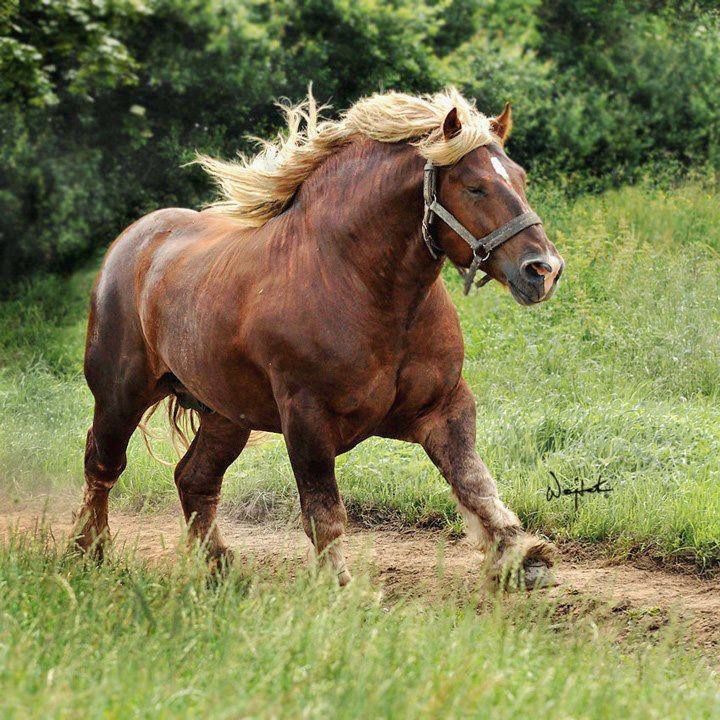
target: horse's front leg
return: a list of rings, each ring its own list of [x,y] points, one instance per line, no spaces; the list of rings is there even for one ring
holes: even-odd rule
[[[475,401],[465,381],[461,379],[446,401],[424,422],[418,438],[431,459],[452,487],[460,512],[466,523],[469,536],[481,545],[483,549],[494,553],[493,570],[499,578],[509,579],[508,573],[522,568],[524,585],[528,588],[546,585],[553,582],[548,569],[552,563],[552,547],[542,539],[524,532],[518,518],[500,499],[496,483],[475,449],[476,423]]]
[[[303,525],[305,532],[313,545],[321,563],[330,566],[340,585],[344,587],[352,578],[346,566],[343,548],[343,535],[347,519],[347,514],[338,490],[335,475],[335,446],[332,439],[333,429],[319,410],[311,403],[300,404],[291,402],[283,414],[283,432],[299,492]]]

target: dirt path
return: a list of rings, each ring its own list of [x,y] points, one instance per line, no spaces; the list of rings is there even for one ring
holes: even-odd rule
[[[567,552],[560,557],[555,571],[561,586],[546,592],[569,612],[586,605],[613,613],[625,613],[636,619],[640,616],[646,618],[646,630],[655,630],[672,617],[677,617],[688,626],[693,637],[714,654],[720,650],[720,580],[705,580],[692,575],[661,569],[644,569],[628,563],[616,564],[598,559],[573,557]],[[388,597],[416,597],[431,602],[440,598],[467,596],[478,588],[478,568],[483,557],[465,541],[450,540],[438,532],[411,530],[373,530],[350,528],[347,538],[348,559],[354,572],[368,572]],[[303,532],[297,527],[241,522],[223,516],[221,526],[226,540],[239,557],[263,567],[282,568],[291,574],[305,562],[308,545]],[[177,513],[147,514],[111,512],[111,527],[115,536],[115,548],[120,551],[135,550],[146,559],[160,562],[173,556],[183,531],[179,508]],[[13,528],[27,533],[37,527],[43,514],[57,539],[64,538],[70,527],[69,504],[58,500],[48,507],[37,501],[30,506],[0,513],[0,538]]]

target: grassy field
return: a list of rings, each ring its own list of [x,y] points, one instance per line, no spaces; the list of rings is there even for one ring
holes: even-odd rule
[[[465,299],[451,269],[447,274],[462,320],[467,349],[465,373],[478,399],[478,446],[509,503],[529,526],[556,537],[605,542],[619,554],[641,550],[665,557],[682,556],[704,565],[720,562],[720,298],[720,197],[696,183],[667,192],[646,187],[625,189],[568,203],[561,195],[536,189],[535,200],[549,231],[567,260],[567,271],[555,299],[534,309],[521,308],[495,285]],[[91,416],[91,399],[81,376],[82,348],[88,292],[94,268],[64,279],[35,280],[16,300],[0,305],[0,481],[6,494],[17,495],[50,487],[81,487],[83,439]],[[374,439],[339,459],[340,486],[352,515],[369,523],[454,524],[458,523],[446,484],[419,448]],[[245,513],[295,513],[297,505],[294,483],[281,441],[248,450],[227,474],[223,502]],[[132,507],[158,507],[176,497],[170,470],[152,461],[137,438],[131,449],[129,467],[115,491],[117,500]],[[606,497],[586,496],[576,511],[570,497],[548,502],[545,493],[553,471],[565,485],[592,484],[602,477],[614,491]],[[171,460],[173,451],[159,443],[158,450]]]
[[[566,613],[538,598],[518,596],[489,601],[466,596],[433,603],[383,600],[362,568],[355,568],[356,582],[344,591],[301,570],[296,578],[238,564],[224,583],[208,584],[203,566],[190,556],[154,568],[131,556],[114,559],[101,568],[64,561],[47,537],[15,536],[0,549],[0,717],[423,717],[712,718],[720,713],[717,673],[682,641],[681,627],[647,635],[638,619],[586,611]],[[451,270],[446,273],[461,315],[467,346],[466,374],[478,398],[478,445],[508,501],[528,525],[554,537],[603,542],[617,555],[643,550],[661,557],[684,556],[701,566],[720,562],[720,360],[718,278],[720,271],[720,198],[695,183],[668,193],[648,187],[628,188],[569,204],[559,195],[536,190],[536,202],[567,261],[566,277],[551,303],[532,309],[521,308],[495,286],[465,299]],[[91,416],[91,399],[80,374],[87,297],[94,269],[70,277],[38,279],[0,309],[0,496],[12,502],[42,491],[81,489],[84,436]],[[372,440],[339,460],[340,485],[352,516],[368,523],[459,526],[445,483],[417,447]],[[243,514],[292,516],[298,504],[283,444],[273,441],[246,451],[227,475],[223,505]],[[151,511],[175,500],[171,471],[150,459],[137,438],[131,448],[129,466],[114,493],[114,505]],[[605,479],[614,490],[608,497],[584,497],[577,512],[570,498],[546,501],[550,470],[567,485]],[[159,452],[172,459],[171,447],[158,440]]]
[[[618,617],[599,628],[594,616],[566,616],[534,597],[516,596],[497,601],[440,603],[400,602],[388,606],[362,573],[347,589],[339,589],[330,578],[268,576],[258,569],[235,567],[223,584],[208,584],[204,564],[184,555],[175,565],[151,569],[130,558],[97,566],[63,562],[52,548],[23,535],[0,550],[0,716],[9,719],[64,717],[113,718],[239,717],[304,718],[412,717],[575,718],[714,718],[720,710],[717,678],[700,656],[684,647],[672,628],[652,643]]]

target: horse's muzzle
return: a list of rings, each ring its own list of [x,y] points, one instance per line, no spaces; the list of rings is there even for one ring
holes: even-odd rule
[[[508,277],[508,284],[513,296],[520,304],[527,305],[538,303],[551,297],[564,269],[564,261],[557,255],[538,255],[525,259],[521,264],[517,273],[512,277]]]

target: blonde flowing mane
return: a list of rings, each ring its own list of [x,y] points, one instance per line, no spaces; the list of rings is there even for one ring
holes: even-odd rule
[[[453,87],[434,95],[415,96],[394,92],[373,95],[357,102],[336,121],[321,120],[319,114],[323,108],[318,108],[310,90],[306,100],[297,105],[279,104],[288,122],[286,129],[273,142],[257,139],[263,149],[253,157],[240,156],[237,162],[227,162],[200,155],[197,162],[216,180],[222,198],[211,205],[209,210],[229,216],[246,227],[260,227],[285,209],[300,186],[322,162],[357,135],[388,143],[411,141],[423,157],[439,165],[451,165],[477,147],[489,144],[493,139],[488,118],[480,112]],[[463,129],[454,137],[445,139],[442,129],[443,120],[454,106]]]

